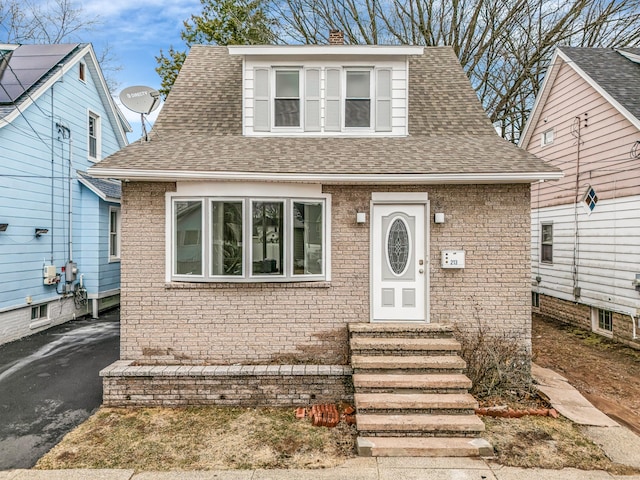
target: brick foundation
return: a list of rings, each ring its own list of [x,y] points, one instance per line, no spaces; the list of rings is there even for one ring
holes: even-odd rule
[[[353,388],[350,368],[345,366],[309,365],[204,366],[136,366],[127,361],[118,361],[99,372],[103,379],[103,402],[105,406],[171,406],[204,405],[256,407],[265,406],[294,407],[318,403],[353,402]]]
[[[633,339],[633,324],[630,316],[613,312],[612,321],[613,328],[611,333],[604,333],[593,327],[591,312],[591,307],[587,305],[575,302],[569,301],[546,295],[540,294],[540,308],[533,308],[533,312],[537,313],[561,322],[568,324],[609,337],[616,341],[627,345],[636,349],[640,349],[640,338]],[[637,329],[637,334],[640,334],[640,329]]]

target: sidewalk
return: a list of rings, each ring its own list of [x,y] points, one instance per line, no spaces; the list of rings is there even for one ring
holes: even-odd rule
[[[320,470],[246,470],[191,472],[147,472],[135,474],[132,470],[56,470],[49,471],[23,470],[8,472],[0,472],[0,480],[419,480],[541,480],[640,480],[640,475],[632,476],[617,476],[601,471],[585,471],[573,469],[554,470],[526,469],[500,466],[479,458],[425,458],[406,457],[402,458],[357,458],[348,461],[340,467]]]
[[[151,472],[136,473],[132,470],[20,470],[0,472],[0,480],[419,480],[580,480],[640,480],[640,475],[628,476],[613,475],[603,471],[586,471],[574,469],[553,470],[506,467],[482,458],[425,458],[407,457],[385,458],[366,458],[360,457],[349,460],[339,467],[317,470],[237,470],[215,471]],[[594,407],[561,376],[551,370],[533,364],[532,373],[542,394],[547,396],[551,404],[563,415],[578,424],[585,425],[587,434],[593,441],[601,446],[605,452],[614,462],[640,468],[640,437],[607,417]]]

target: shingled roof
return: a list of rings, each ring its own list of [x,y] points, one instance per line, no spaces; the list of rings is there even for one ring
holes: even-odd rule
[[[151,141],[133,144],[98,163],[89,171],[94,176],[137,179],[223,178],[234,179],[281,179],[329,181],[406,182],[450,181],[531,181],[543,178],[560,178],[560,171],[497,136],[450,47],[426,47],[423,55],[409,56],[409,137],[255,137],[242,135],[242,57],[229,55],[227,47],[193,46],[152,131]]]
[[[618,51],[612,49],[600,48],[559,47],[560,51],[564,53],[568,58],[630,113],[640,120],[640,64],[629,59],[622,52],[627,52],[640,58],[640,48],[628,48]]]

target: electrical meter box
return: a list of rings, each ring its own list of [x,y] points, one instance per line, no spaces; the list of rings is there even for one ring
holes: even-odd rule
[[[75,281],[76,279],[77,274],[78,270],[77,265],[75,262],[70,261],[66,263],[65,268],[65,275],[66,283],[71,283]]]
[[[465,250],[442,250],[441,253],[441,268],[454,269],[458,269],[465,268]]]
[[[56,267],[55,265],[44,265],[43,271],[44,285],[52,285],[58,282],[59,280],[57,276]]]

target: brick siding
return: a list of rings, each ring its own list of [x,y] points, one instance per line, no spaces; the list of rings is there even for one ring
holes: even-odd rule
[[[512,336],[526,349],[530,349],[530,320],[529,185],[458,185],[405,187],[373,186],[324,186],[323,190],[332,195],[332,281],[316,283],[165,283],[165,192],[176,190],[173,183],[128,182],[123,184],[122,227],[121,340],[121,359],[148,365],[312,364],[339,365],[348,363],[347,323],[369,321],[369,238],[371,192],[398,191],[427,191],[431,203],[430,234],[430,271],[431,321],[454,324],[467,329],[483,327],[497,333]],[[467,267],[461,271],[440,269],[441,249],[465,249]],[[434,212],[445,212],[445,224],[433,224],[432,217]],[[367,212],[367,224],[355,223],[355,211]]]
[[[343,366],[291,365],[257,366],[132,366],[130,362],[119,361],[99,372],[103,378],[104,406],[171,406],[204,405],[258,407],[265,406],[292,407],[314,403],[353,402],[353,387],[350,367]]]

